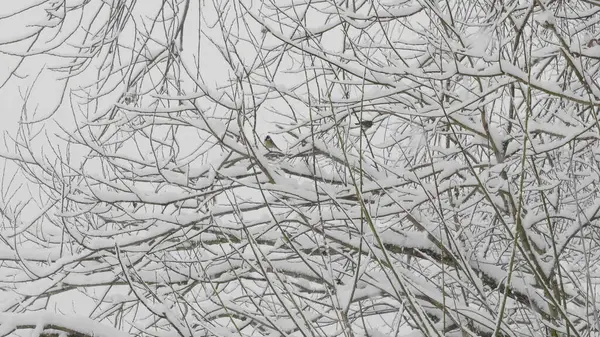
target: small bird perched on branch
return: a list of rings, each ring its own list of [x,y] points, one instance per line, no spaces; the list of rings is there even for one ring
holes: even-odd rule
[[[364,120],[358,123],[355,123],[355,125],[360,125],[361,129],[364,130],[365,130],[373,126],[373,121],[369,120]]]
[[[282,151],[277,147],[277,146],[269,135],[267,135],[264,140],[264,143],[265,147],[271,151],[272,150],[276,150],[280,152]]]

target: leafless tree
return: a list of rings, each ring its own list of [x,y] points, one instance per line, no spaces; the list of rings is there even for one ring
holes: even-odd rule
[[[593,0],[506,0],[306,1],[72,0],[36,2],[0,16],[14,28],[0,43],[9,71],[0,81],[0,91],[24,87],[19,131],[6,133],[3,157],[17,172],[3,177],[0,285],[0,336],[33,330],[34,335],[138,336],[600,336],[598,315],[600,139],[599,108],[600,2]],[[61,307],[80,301],[93,304],[78,315]],[[280,150],[263,143],[268,134]],[[27,187],[30,199],[21,198]]]

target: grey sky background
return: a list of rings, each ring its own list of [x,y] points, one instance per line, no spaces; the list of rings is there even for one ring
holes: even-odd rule
[[[512,125],[512,145],[535,162],[536,154],[527,153],[527,131],[518,114],[531,112],[523,107],[521,94],[506,95],[510,81],[527,83],[520,69],[510,76],[498,72],[492,53],[503,54],[498,41],[478,23],[469,22],[464,30],[444,32],[432,11],[402,18],[423,3],[365,6],[356,13],[309,14],[304,28],[294,27],[305,18],[283,18],[280,27],[276,15],[264,17],[267,28],[257,24],[244,9],[226,7],[228,27],[220,28],[213,5],[236,6],[242,1],[191,1],[183,38],[183,50],[165,48],[164,24],[172,13],[163,12],[164,17],[152,17],[164,1],[139,0],[118,37],[118,51],[103,45],[84,71],[65,82],[66,73],[52,70],[72,60],[60,55],[75,55],[82,43],[95,9],[103,1],[91,1],[83,14],[75,10],[57,27],[41,6],[9,17],[5,14],[38,3],[29,1],[10,1],[0,12],[0,86],[8,77],[22,54],[52,50],[51,55],[31,56],[0,90],[1,130],[7,141],[21,123],[33,152],[53,168],[65,168],[55,161],[55,151],[83,174],[57,182],[57,186],[79,187],[69,192],[83,202],[70,204],[68,209],[83,215],[52,226],[55,234],[68,226],[83,228],[81,241],[71,240],[73,250],[99,253],[97,261],[74,262],[64,274],[80,282],[77,289],[52,298],[48,308],[61,313],[87,316],[108,287],[93,285],[94,278],[122,281],[134,267],[114,264],[120,242],[136,242],[121,256],[147,258],[134,285],[153,295],[165,290],[165,304],[181,294],[168,292],[160,277],[180,277],[191,283],[210,274],[206,270],[245,264],[243,272],[259,280],[242,290],[259,295],[262,278],[271,286],[270,273],[282,275],[281,290],[293,289],[285,273],[278,274],[276,266],[301,276],[290,298],[304,296],[303,284],[324,291],[315,294],[315,308],[329,300],[348,303],[351,294],[388,302],[391,310],[374,314],[374,327],[389,316],[400,323],[405,304],[401,291],[384,293],[397,285],[390,275],[399,270],[424,307],[431,305],[426,295],[448,308],[461,303],[445,304],[453,290],[478,289],[481,303],[497,303],[508,266],[497,263],[515,250],[510,222],[522,215],[504,199],[527,194],[536,199],[535,191],[521,190],[500,194],[526,174],[514,172],[530,164],[514,155],[505,166],[505,125]],[[29,222],[45,204],[34,184],[17,175],[12,184],[14,210],[28,202],[18,221]],[[282,150],[299,151],[300,146],[289,149],[294,138],[284,131],[291,124],[293,131],[315,136],[299,156],[283,155],[258,167],[267,150],[260,143],[269,133]],[[56,285],[46,278],[20,285],[17,293],[34,294]],[[523,297],[540,289],[524,281],[531,276],[527,267],[514,271]],[[31,38],[12,45],[4,42],[33,33],[41,26],[47,26],[31,51],[26,52]],[[215,299],[206,285],[190,303],[200,306]],[[365,130],[355,125],[366,104],[365,120],[375,119],[376,125]],[[75,136],[89,145],[67,148],[60,136]],[[531,117],[545,126],[543,106],[535,103]],[[168,54],[175,63],[164,62],[150,70],[147,61]],[[218,178],[213,163],[227,151],[234,159],[219,167]],[[123,300],[125,287],[111,290],[106,302]],[[539,89],[533,99],[553,104],[554,98]],[[252,149],[236,139],[239,121]],[[276,14],[302,15],[300,3]],[[257,276],[257,265],[273,262],[274,269]],[[394,262],[380,264],[387,243]],[[328,31],[326,25],[342,18],[357,26],[340,24]],[[492,322],[496,312],[471,310]],[[255,246],[268,252],[261,256],[253,250],[254,239],[268,237]],[[246,280],[222,281],[226,287],[236,288]],[[108,13],[100,12],[93,28],[103,24]],[[517,109],[513,121],[507,122],[509,104]],[[96,266],[106,268],[88,276],[83,269]],[[280,319],[276,300],[270,306],[272,317]],[[329,3],[316,3],[325,12],[337,8]],[[9,164],[3,177],[13,177],[15,165]],[[389,26],[372,13],[390,15]],[[141,79],[134,88],[126,85],[139,73]],[[229,34],[227,43],[221,39],[228,28],[242,35]],[[554,146],[562,131],[556,130],[549,145]],[[540,88],[552,88],[556,85],[544,79]],[[182,78],[180,94],[173,88],[178,78]],[[330,315],[335,326],[337,310],[332,305]],[[247,84],[246,72],[252,73],[253,88]],[[491,237],[496,248],[482,248]],[[187,241],[188,230],[201,239]],[[30,249],[27,242],[17,242],[19,249]],[[263,1],[245,1],[268,9]],[[0,151],[14,151],[14,146],[0,146]],[[172,65],[167,75],[161,73],[168,63]],[[382,32],[395,35],[390,43]],[[345,49],[343,40],[358,50]],[[66,1],[70,7],[84,0]],[[106,135],[98,124],[108,125]],[[327,32],[309,36],[320,28]],[[532,232],[541,241],[548,237]],[[26,268],[14,268],[23,276]],[[126,104],[124,96],[136,97]],[[75,128],[89,122],[93,127]],[[530,177],[531,187],[540,184]],[[177,204],[182,199],[191,206]],[[442,242],[449,250],[439,250]],[[530,310],[524,300],[522,310]],[[236,65],[232,70],[226,58]],[[58,192],[52,197],[64,200]]]

